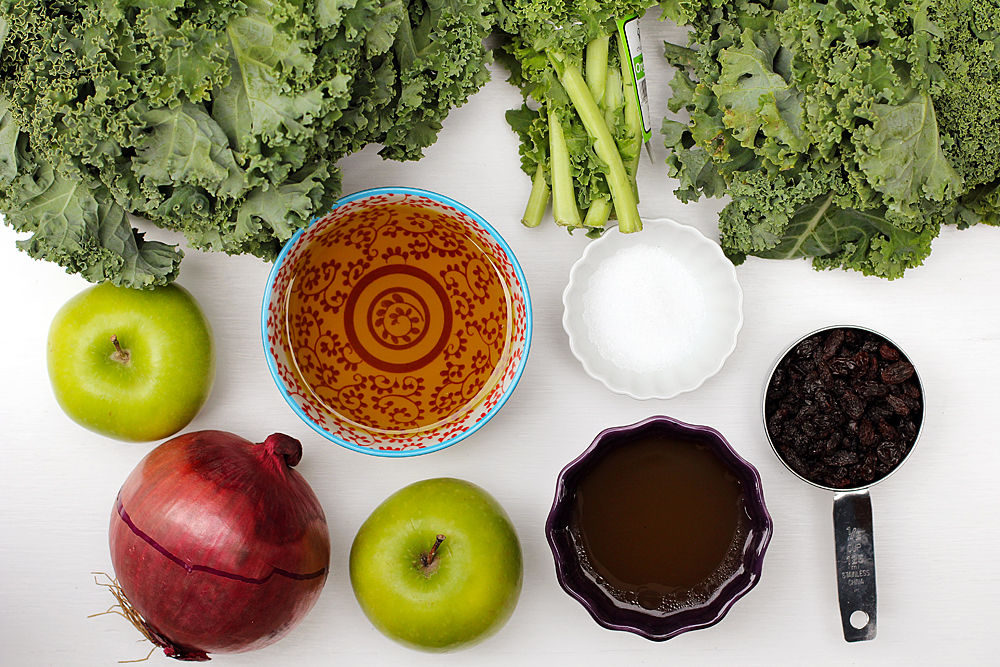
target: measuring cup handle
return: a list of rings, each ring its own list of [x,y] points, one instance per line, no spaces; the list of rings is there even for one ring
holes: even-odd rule
[[[836,565],[839,601],[845,640],[851,642],[871,640],[876,637],[876,589],[872,508],[870,496],[867,490],[836,492],[834,496],[833,515],[836,556]]]

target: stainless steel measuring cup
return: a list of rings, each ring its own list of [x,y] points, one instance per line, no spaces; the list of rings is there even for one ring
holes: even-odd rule
[[[768,392],[783,361],[798,350],[800,345],[806,341],[839,330],[855,330],[880,339],[897,351],[901,359],[910,363],[909,358],[896,344],[878,332],[863,327],[842,325],[823,328],[803,336],[789,346],[779,357],[772,368],[765,383],[762,404],[765,432],[776,455],[791,472],[807,483],[834,493],[833,516],[838,593],[844,636],[847,642],[871,640],[876,637],[876,589],[872,508],[869,489],[894,473],[909,457],[916,445],[926,415],[923,388],[915,369],[908,381],[915,384],[919,392],[920,414],[913,440],[909,448],[889,470],[870,481],[847,486],[828,486],[797,471],[776,444],[768,418]]]

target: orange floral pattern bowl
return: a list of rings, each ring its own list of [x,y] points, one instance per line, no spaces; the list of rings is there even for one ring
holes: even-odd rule
[[[379,456],[408,456],[436,451],[468,437],[497,413],[512,393],[527,361],[532,329],[530,298],[521,268],[506,242],[486,221],[465,206],[442,195],[410,188],[378,188],[345,196],[330,212],[291,238],[278,257],[267,284],[262,307],[262,333],[267,364],[284,399],[305,422],[323,436],[349,449]]]

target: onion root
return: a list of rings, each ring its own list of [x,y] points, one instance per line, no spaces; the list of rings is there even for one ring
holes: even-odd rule
[[[118,602],[106,611],[87,616],[91,618],[111,613],[118,614],[130,622],[154,647],[145,658],[133,660],[119,660],[120,664],[146,661],[157,648],[161,648],[166,656],[183,661],[209,661],[209,657],[205,652],[188,650],[173,644],[153,630],[133,607],[116,579],[103,572],[94,572],[96,583],[109,589]],[[102,582],[96,578],[99,574],[106,577],[109,582]]]

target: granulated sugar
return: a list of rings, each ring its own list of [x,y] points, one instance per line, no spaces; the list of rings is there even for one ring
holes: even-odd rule
[[[701,336],[706,317],[706,308],[702,289],[689,269],[671,253],[660,247],[641,244],[619,250],[603,261],[589,279],[583,299],[583,319],[588,329],[588,336],[602,357],[623,369],[640,373],[666,369],[679,363],[693,351]]]

